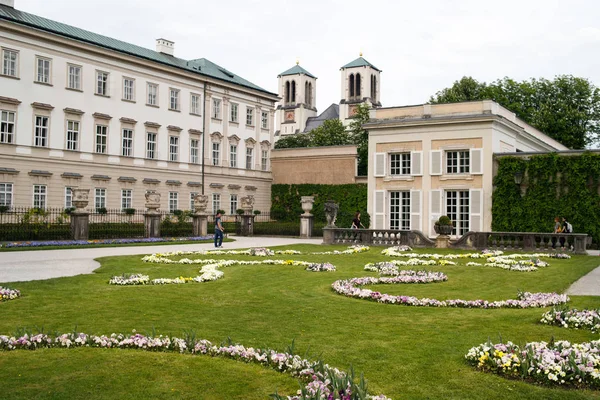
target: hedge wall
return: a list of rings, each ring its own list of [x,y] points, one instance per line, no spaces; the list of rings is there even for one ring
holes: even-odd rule
[[[367,213],[367,184],[328,185],[310,184],[274,184],[271,189],[272,195],[271,217],[281,221],[297,221],[303,212],[301,205],[301,196],[315,196],[315,202],[311,213],[315,216],[315,222],[325,222],[324,203],[331,199],[339,205],[338,217],[336,223],[338,227],[350,228],[355,212],[360,211],[362,224],[368,228],[370,219]]]
[[[498,172],[494,180],[495,189],[493,194],[492,211],[492,230],[497,231],[528,232],[553,232],[555,216],[565,217],[572,225],[575,233],[586,233],[592,236],[595,243],[600,242],[600,195],[599,191],[600,169],[600,154],[586,152],[581,155],[572,156],[552,154],[533,156],[528,160],[517,157],[503,157],[498,159]],[[525,172],[522,184],[527,188],[526,193],[522,198],[519,186],[515,184],[514,177],[517,171]]]

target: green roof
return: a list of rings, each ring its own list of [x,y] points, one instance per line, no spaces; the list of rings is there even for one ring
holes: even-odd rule
[[[271,96],[277,96],[276,94],[268,91],[250,82],[203,58],[189,61],[105,36],[31,14],[0,4],[0,19],[48,32],[72,39],[130,55],[191,72],[260,91]]]
[[[303,74],[315,79],[317,79],[317,77],[316,77],[302,67],[297,64],[293,67],[278,75],[281,76]]]
[[[368,66],[380,72],[382,71],[380,70],[370,63],[365,59],[362,56],[343,66],[342,69],[347,68],[359,67]]]

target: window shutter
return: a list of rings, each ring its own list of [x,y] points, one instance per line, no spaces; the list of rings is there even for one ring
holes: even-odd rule
[[[411,175],[416,176],[420,176],[424,173],[422,171],[423,169],[423,164],[422,160],[423,158],[422,151],[415,151],[411,152]]]
[[[385,229],[385,190],[376,190],[374,193],[374,229]]]
[[[483,149],[479,148],[477,149],[470,149],[470,173],[473,174],[483,174]]]
[[[443,212],[443,197],[442,199],[443,191],[441,190],[431,190],[429,194],[430,214],[429,212],[430,217],[430,221],[428,230],[429,232],[429,236],[436,236],[434,229],[434,224],[439,218]]]
[[[441,175],[442,173],[442,151],[440,150],[432,150],[430,154],[430,175]]]
[[[410,190],[410,229],[415,230],[422,231],[422,192],[419,190]]]
[[[469,231],[479,232],[483,231],[483,189],[470,189],[469,210]]]
[[[377,177],[382,177],[386,175],[386,168],[385,170],[386,164],[386,153],[375,153],[374,156],[375,160],[374,165],[374,176]]]

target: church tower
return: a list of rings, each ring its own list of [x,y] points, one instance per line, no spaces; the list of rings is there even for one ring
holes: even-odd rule
[[[356,111],[356,107],[362,103],[367,103],[373,108],[381,107],[380,98],[380,70],[363,58],[361,53],[359,58],[341,67],[341,86],[340,117],[341,121],[346,125],[351,121],[347,120],[352,117]]]
[[[295,66],[278,75],[279,84],[279,88],[278,92],[281,99],[276,111],[276,119],[277,123],[275,135],[277,139],[283,136],[303,132],[306,126],[306,122],[309,117],[315,117],[317,113],[316,104],[316,77],[300,66],[298,61]]]

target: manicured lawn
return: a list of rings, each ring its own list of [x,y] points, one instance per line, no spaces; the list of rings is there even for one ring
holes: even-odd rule
[[[68,332],[73,330],[101,334],[136,331],[182,336],[184,331],[195,330],[196,336],[218,343],[228,338],[247,346],[270,347],[283,350],[295,339],[297,353],[321,356],[328,364],[344,369],[353,364],[356,371],[364,373],[373,394],[382,393],[396,399],[600,399],[600,391],[576,390],[542,387],[477,371],[463,361],[468,349],[491,338],[517,342],[564,339],[576,342],[598,339],[598,334],[538,324],[544,309],[501,309],[495,310],[424,308],[382,304],[344,297],[334,293],[330,287],[333,280],[377,274],[362,270],[365,263],[391,259],[380,254],[381,248],[372,248],[369,252],[355,255],[308,255],[267,257],[334,263],[339,270],[329,273],[312,273],[293,266],[236,266],[223,269],[225,277],[218,281],[199,284],[131,287],[108,286],[107,282],[112,275],[138,272],[157,277],[196,276],[200,266],[143,264],[139,256],[103,258],[96,274],[34,282],[12,283],[5,285],[22,291],[23,298],[0,304],[0,334],[12,333],[19,327],[43,327],[46,332]],[[170,398],[221,399],[265,399],[276,390],[291,395],[298,387],[295,379],[262,367],[228,360],[168,353],[151,353],[129,350],[85,349],[51,349],[30,352],[20,351],[0,353],[0,398],[21,399],[81,398],[92,399]],[[380,285],[377,290],[388,293],[447,299],[453,298],[497,300],[515,298],[518,290],[537,292],[563,291],[573,282],[599,265],[600,257],[575,256],[570,260],[549,259],[550,267],[531,273],[514,272],[486,267],[466,267],[464,259],[459,265],[412,268],[445,272],[449,282],[422,285]],[[569,306],[600,308],[600,297],[572,297]],[[325,251],[330,247],[305,245],[286,247],[304,251]],[[208,258],[259,259],[246,256],[202,256]]]
[[[74,245],[52,246],[24,247],[0,247],[0,252],[23,251],[49,250],[66,249],[79,249],[105,247],[136,247],[151,246],[172,245],[189,244],[212,243],[214,239],[208,239],[206,240],[202,240],[188,241],[190,240],[175,241],[139,243],[132,243],[116,244],[112,243],[108,244],[103,244],[95,243],[83,245]],[[232,242],[236,239],[224,238],[222,242]]]

